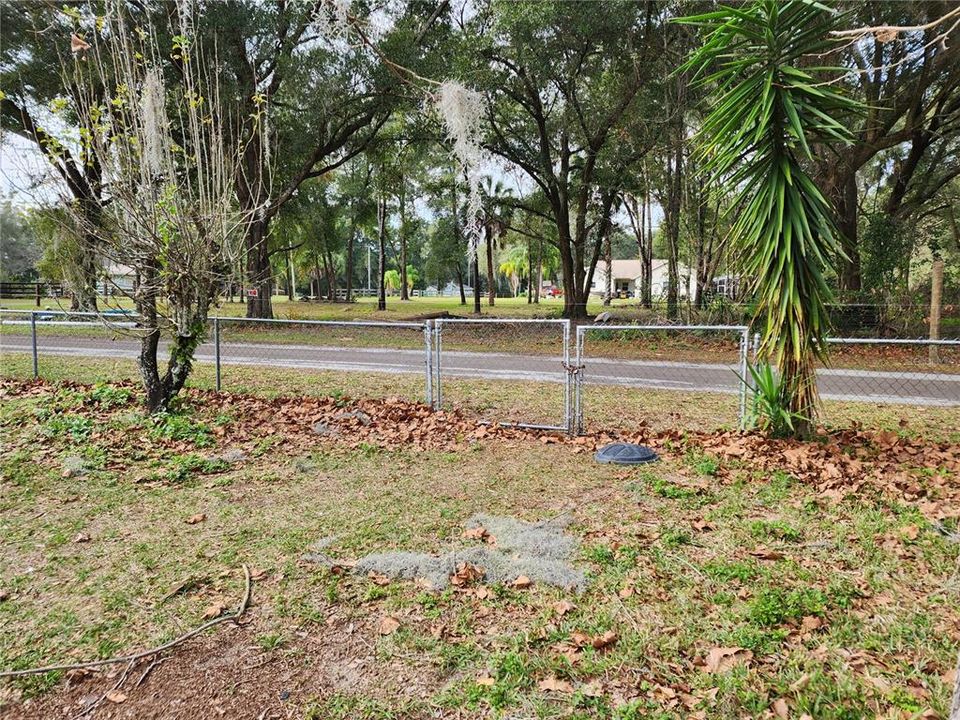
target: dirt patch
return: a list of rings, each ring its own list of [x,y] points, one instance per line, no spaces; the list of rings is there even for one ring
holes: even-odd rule
[[[125,682],[117,689],[123,696],[122,703],[101,700],[119,681],[126,667],[117,666],[69,680],[41,698],[0,703],[0,716],[5,720],[92,718],[100,720],[195,720],[199,718],[228,718],[273,719],[299,717],[334,694],[416,702],[432,695],[444,681],[432,667],[412,659],[395,658],[386,660],[376,654],[374,628],[356,624],[344,617],[330,616],[327,624],[293,636],[278,649],[263,651],[257,644],[254,628],[225,626],[205,637],[195,639],[166,654],[151,668],[152,658],[143,659],[128,672]],[[150,667],[144,681],[137,684]],[[83,712],[95,704],[92,712]]]

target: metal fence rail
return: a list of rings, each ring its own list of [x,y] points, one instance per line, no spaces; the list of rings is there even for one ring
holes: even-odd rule
[[[569,372],[571,321],[558,319],[464,318],[434,320],[435,374],[434,408],[441,409],[446,406],[467,406],[480,413],[483,421],[521,427],[568,431],[572,429],[572,384]],[[505,390],[495,399],[474,397],[483,389],[468,385],[467,378],[495,383]],[[525,401],[518,405],[514,401],[527,394],[510,393],[509,387],[518,385],[541,387],[541,392],[535,393],[537,402]],[[448,385],[447,380],[460,379],[456,385]],[[445,385],[454,389],[445,393]]]
[[[489,318],[443,319],[420,322],[277,320],[215,317],[195,356],[199,368],[212,369],[216,388],[243,389],[246,382],[262,387],[294,378],[304,387],[333,392],[352,387],[359,393],[399,394],[422,399],[436,409],[461,407],[477,414],[485,422],[583,433],[588,421],[604,426],[643,419],[672,425],[745,423],[750,414],[749,361],[758,348],[745,325],[573,325],[570,321]],[[857,419],[869,407],[921,407],[931,409],[960,407],[960,340],[832,338],[830,364],[816,371],[826,419]],[[139,353],[140,328],[133,312],[87,313],[0,310],[0,354],[28,356],[34,377],[46,374],[50,358],[98,358],[97,371],[109,378],[113,361],[134,361]]]
[[[744,325],[590,325],[577,327],[574,405],[575,431],[584,432],[588,388],[601,386],[618,389],[612,397],[603,401],[607,404],[620,403],[626,415],[634,407],[647,414],[652,413],[646,401],[655,393],[685,394],[692,407],[699,407],[697,396],[708,394],[731,395],[736,403],[726,403],[729,407],[713,410],[738,421],[742,425],[745,420],[748,388],[744,380],[748,375],[749,329]],[[672,417],[682,417],[682,395],[673,399],[661,398],[658,405],[669,409]],[[665,340],[669,349],[666,359],[661,349]],[[683,353],[677,352],[685,345]]]

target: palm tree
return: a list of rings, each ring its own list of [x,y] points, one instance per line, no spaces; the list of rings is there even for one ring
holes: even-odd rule
[[[520,244],[515,244],[510,246],[502,257],[498,269],[500,273],[509,279],[513,296],[517,297],[519,290],[519,285],[522,280],[527,278],[529,267],[529,257],[526,245]]]
[[[494,248],[502,235],[506,232],[508,225],[509,207],[505,202],[513,193],[499,181],[494,181],[487,176],[482,188],[482,224],[486,245],[488,293],[488,306],[494,306],[496,294],[495,273],[493,261]]]
[[[832,117],[840,110],[855,109],[857,104],[836,92],[824,76],[832,69],[811,66],[832,44],[828,33],[834,25],[835,13],[808,0],[755,0],[749,4],[679,20],[707,30],[702,46],[681,69],[708,73],[699,83],[715,85],[719,96],[699,133],[699,151],[707,171],[737,193],[733,237],[744,260],[743,274],[751,280],[756,301],[756,321],[762,324],[761,357],[777,367],[779,378],[778,401],[794,420],[793,431],[802,437],[811,434],[819,402],[814,362],[826,359],[827,305],[832,296],[824,275],[827,258],[841,253],[829,204],[803,167],[811,159],[810,143],[850,143],[850,132]]]

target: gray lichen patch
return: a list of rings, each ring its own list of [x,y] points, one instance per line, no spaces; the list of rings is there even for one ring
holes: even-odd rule
[[[571,562],[577,550],[577,539],[564,533],[564,524],[557,522],[529,523],[509,517],[501,517],[479,514],[466,521],[466,529],[483,527],[493,539],[492,543],[479,538],[475,545],[454,549],[445,554],[435,555],[405,551],[371,553],[357,561],[354,571],[366,574],[371,572],[399,579],[424,579],[436,589],[444,589],[459,566],[465,563],[482,568],[486,582],[509,584],[522,575],[534,582],[548,584],[567,589],[582,590],[587,584],[586,575]]]

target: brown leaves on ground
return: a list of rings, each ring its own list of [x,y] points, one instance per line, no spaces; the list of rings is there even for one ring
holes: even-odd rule
[[[112,703],[117,704],[123,703],[127,699],[127,695],[123,692],[119,690],[111,690],[106,693],[105,698],[108,701]]]
[[[202,513],[197,513],[189,517],[184,521],[186,524],[193,525],[198,524],[204,522],[207,518],[206,514]]]
[[[392,635],[402,624],[396,617],[389,615],[381,617],[377,627],[377,633],[382,636]]]
[[[487,529],[482,526],[476,526],[478,527],[469,528],[464,531],[463,537],[467,539],[479,540],[491,545],[496,545],[496,539]]]
[[[809,442],[771,439],[758,433],[693,431],[677,429],[655,431],[644,425],[634,432],[600,433],[573,438],[535,430],[478,424],[477,419],[461,411],[433,411],[429,406],[395,397],[359,399],[293,396],[273,398],[191,389],[184,393],[187,401],[214,415],[227,411],[232,420],[215,434],[223,446],[242,447],[269,437],[274,448],[289,446],[299,449],[320,442],[338,442],[353,448],[372,445],[386,449],[409,447],[426,450],[458,450],[475,441],[544,440],[566,445],[581,454],[613,441],[636,442],[652,446],[663,456],[680,455],[694,446],[722,460],[743,464],[767,474],[779,469],[816,488],[823,498],[835,500],[870,489],[914,505],[931,521],[960,516],[960,484],[949,479],[960,472],[960,444],[931,441],[887,430],[870,432],[858,426],[830,432]],[[60,386],[89,389],[81,383],[51,383],[8,379],[0,381],[0,393],[11,396],[42,396],[54,393]],[[97,445],[118,449],[130,441],[122,432],[97,434]],[[189,442],[151,437],[153,446],[181,452],[195,450]],[[105,412],[95,404],[82,409],[88,415],[99,417]],[[717,476],[722,480],[730,471],[722,463]],[[329,429],[321,436],[313,430],[319,424]],[[476,529],[477,539],[493,541]],[[124,382],[115,385],[134,388],[134,383]],[[708,531],[705,522],[698,530]]]
[[[550,676],[538,682],[538,689],[545,692],[557,692],[567,694],[573,693],[573,687],[571,683],[567,681],[558,679],[554,676]]]
[[[456,587],[464,587],[482,580],[485,574],[485,569],[465,562],[458,565],[455,573],[450,576],[450,584]]]
[[[227,604],[221,600],[216,600],[209,605],[205,610],[202,616],[203,620],[210,620],[219,617],[227,608]]]
[[[748,665],[753,658],[753,654],[751,651],[737,647],[717,647],[709,649],[703,661],[704,663],[704,670],[709,673],[724,673],[739,665]]]

